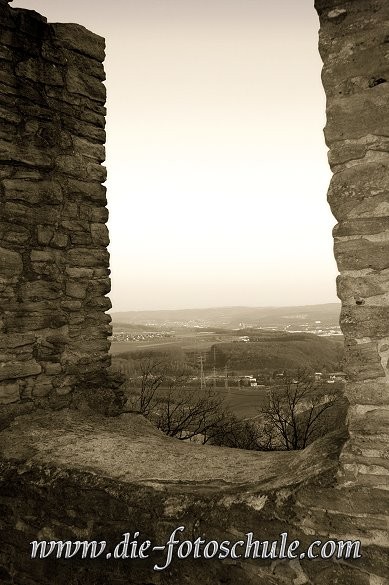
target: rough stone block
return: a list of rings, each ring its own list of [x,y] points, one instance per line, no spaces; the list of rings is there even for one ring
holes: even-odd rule
[[[350,305],[362,300],[364,302],[366,299],[384,296],[389,286],[389,274],[383,273],[372,272],[364,276],[359,276],[357,273],[356,276],[350,276],[340,275],[337,279],[337,292],[339,297],[345,304]]]
[[[85,181],[73,179],[69,179],[68,186],[69,193],[80,198],[83,204],[83,199],[88,201],[88,205],[80,206],[86,210],[91,210],[95,208],[90,205],[90,200],[95,205],[105,205],[107,201],[106,198],[106,187],[99,182],[93,181]]]
[[[348,337],[361,338],[369,337],[378,338],[389,336],[389,306],[342,306],[340,321],[343,333]]]
[[[4,248],[0,248],[0,266],[1,276],[5,278],[11,278],[18,277],[21,273],[23,269],[23,264],[21,255],[17,252]]]
[[[4,206],[4,216],[6,220],[10,221],[12,220],[19,224],[24,225],[31,226],[31,224],[36,224],[55,225],[58,219],[58,212],[53,206],[48,206],[30,207],[21,203],[11,201],[7,201]]]
[[[59,253],[55,251],[50,249],[44,250],[32,250],[30,254],[31,260],[33,262],[55,263],[59,263]]]
[[[61,52],[66,58],[66,62],[75,70],[86,72],[91,76],[96,78],[100,81],[104,81],[106,78],[104,67],[101,61],[87,56],[86,55],[76,51],[63,48]]]
[[[104,145],[94,143],[89,141],[84,138],[79,137],[75,136],[73,139],[74,151],[76,154],[80,154],[85,157],[97,160],[99,162],[103,162],[105,159],[105,149]]]
[[[346,340],[345,347],[346,370],[351,381],[376,379],[386,375],[385,374],[381,361],[381,357],[378,351],[378,343],[373,341],[366,341],[363,343],[359,343],[354,340]]]
[[[40,375],[34,383],[32,391],[32,397],[46,397],[52,392],[53,388],[53,380],[52,376]]]
[[[20,291],[23,301],[38,301],[42,299],[56,299],[61,297],[63,293],[61,284],[54,282],[50,282],[39,280],[36,281],[28,282],[21,285]]]
[[[347,398],[350,404],[359,405],[364,404],[383,405],[387,405],[389,401],[388,390],[388,383],[386,378],[378,378],[373,380],[369,379],[364,379],[361,381],[348,383],[345,392]]]
[[[372,235],[372,240],[362,237],[354,239],[335,239],[335,244],[334,248],[338,266],[340,271],[349,270],[357,270],[370,269],[378,272],[389,268],[389,239],[383,234],[381,239],[374,240]]]
[[[46,225],[42,226],[37,226],[37,240],[39,244],[44,245],[49,245],[54,235],[54,228]]]
[[[22,201],[33,205],[41,202],[57,204],[61,203],[63,199],[62,189],[59,183],[54,181],[27,181],[19,179],[7,180],[3,181],[4,187],[5,198],[11,200]]]
[[[38,363],[33,360],[26,362],[0,363],[0,380],[12,379],[16,379],[39,374],[42,368]]]
[[[62,367],[60,363],[51,363],[49,362],[44,365],[44,370],[47,376],[54,376],[58,375],[62,373]]]
[[[76,267],[80,267],[85,268],[90,267],[109,266],[109,254],[107,250],[103,250],[99,248],[74,248],[67,251],[67,261],[69,265]]]
[[[50,243],[51,246],[55,248],[63,249],[67,247],[68,245],[69,240],[69,236],[66,234],[59,231],[55,231],[54,235]]]
[[[33,11],[9,8],[5,0],[0,0],[0,80],[2,87],[0,98],[0,178],[1,184],[0,261],[0,302],[2,306],[0,345],[0,365],[4,384],[14,384],[13,380],[21,379],[23,400],[37,400],[44,405],[46,396],[53,407],[64,406],[69,400],[52,400],[54,382],[64,396],[73,389],[73,383],[60,383],[64,357],[74,355],[74,345],[86,331],[78,331],[78,339],[70,330],[85,322],[84,302],[88,302],[91,313],[98,313],[108,302],[101,298],[103,287],[87,293],[87,287],[97,270],[107,274],[108,256],[103,242],[108,240],[106,229],[102,224],[107,218],[105,188],[100,184],[106,179],[106,170],[99,164],[105,159],[105,114],[104,40],[78,25],[48,25],[45,19]],[[80,359],[85,361],[86,372],[78,366],[77,374],[86,380],[90,371],[94,376],[108,367],[108,357],[101,348],[107,344],[105,330],[90,330],[89,334],[98,351],[91,358],[92,366],[83,352]]]
[[[69,92],[82,95],[104,104],[106,100],[106,90],[105,86],[102,82],[78,69],[68,65],[66,73],[66,85]]]
[[[20,391],[19,384],[17,383],[5,384],[0,382],[0,405],[5,405],[17,402],[20,400]]]
[[[0,225],[0,241],[5,242],[3,243],[22,245],[27,243],[31,236],[29,231],[27,228],[10,223],[2,222]]]
[[[109,244],[109,237],[108,228],[104,224],[96,223],[92,223],[90,227],[92,238],[93,243],[100,246],[107,247]]]
[[[71,244],[75,246],[90,246],[92,243],[92,238],[89,232],[87,233],[78,232],[74,232],[70,234],[70,236]]]
[[[378,86],[373,89],[368,89],[364,92],[344,97],[333,98],[327,108],[327,123],[325,129],[325,135],[327,143],[344,139],[345,136],[352,139],[361,138],[367,135],[372,134],[387,136],[389,132],[389,106],[388,104],[389,86],[386,82],[385,86]]]
[[[99,123],[97,127],[94,123],[89,123],[81,118],[77,119],[73,116],[67,116],[63,115],[63,121],[65,129],[70,131],[74,134],[81,137],[91,140],[95,142],[106,143],[106,134]]]
[[[61,155],[56,157],[56,166],[59,171],[66,175],[77,178],[86,176],[92,181],[104,182],[106,179],[106,169],[99,164],[91,162],[88,158],[79,154],[77,155]]]
[[[387,163],[380,163],[364,161],[359,164],[343,170],[335,174],[332,179],[328,193],[328,199],[333,213],[338,221],[361,218],[368,219],[368,218],[389,217],[389,190],[386,179],[386,175],[389,163],[389,156]]]
[[[0,106],[0,117],[3,121],[8,122],[12,124],[18,124],[21,122],[21,118],[19,114],[15,112],[15,108],[11,108],[11,107],[7,108],[3,107]]]
[[[82,26],[77,24],[67,24],[57,23],[50,26],[57,41],[64,47],[92,58],[101,63],[105,58],[105,39],[89,31]]]
[[[66,294],[71,297],[79,299],[83,299],[86,297],[86,293],[87,285],[85,284],[80,284],[76,282],[70,282],[70,281],[66,283]]]
[[[31,58],[29,59],[18,63],[16,67],[16,75],[22,78],[28,79],[47,85],[63,86],[64,84],[61,71],[55,63],[46,63],[40,60]]]
[[[0,139],[0,161],[13,164],[16,163],[21,163],[33,167],[52,168],[54,163],[51,154],[45,152],[40,148],[35,147],[32,143],[22,145],[23,146],[5,141]]]

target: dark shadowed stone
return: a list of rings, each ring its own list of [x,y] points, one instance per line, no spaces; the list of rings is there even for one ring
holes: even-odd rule
[[[58,212],[54,206],[48,206],[30,207],[21,203],[11,201],[7,201],[4,206],[4,215],[7,220],[12,220],[23,225],[29,226],[32,224],[44,224],[55,225],[58,218]]]
[[[106,89],[104,84],[94,77],[83,72],[76,68],[71,67],[67,67],[66,82],[67,90],[73,94],[79,94],[104,104],[106,100]]]
[[[76,135],[91,140],[95,142],[105,143],[106,139],[106,134],[100,123],[97,127],[94,123],[89,123],[81,118],[79,119],[72,116],[65,116],[64,114],[63,119],[64,127]]]
[[[67,258],[68,264],[72,265],[76,267],[95,267],[103,265],[109,266],[109,255],[107,251],[100,248],[73,248],[67,252]]]
[[[96,206],[91,207],[90,205],[80,204],[80,219],[87,219],[94,223],[106,223],[108,220],[108,209],[105,207]]]
[[[77,178],[86,176],[91,181],[95,181],[104,182],[106,179],[106,169],[99,164],[91,162],[90,159],[79,154],[75,155],[61,155],[56,158],[56,163],[57,169],[66,175]]]
[[[92,76],[96,78],[100,81],[104,81],[106,77],[103,64],[98,60],[86,56],[81,53],[74,51],[66,49],[62,49],[61,55],[64,55],[66,58],[66,62],[73,68],[71,69],[80,71],[87,72],[89,76]],[[86,97],[90,97],[88,93]]]
[[[22,163],[27,165],[45,168],[49,168],[53,166],[53,161],[51,156],[40,149],[35,147],[31,144],[22,146],[10,143],[6,141],[0,141],[0,161],[14,163]]]
[[[49,85],[61,86],[64,85],[61,69],[54,63],[45,63],[37,59],[30,59],[18,63],[15,70],[17,76],[18,76]]]
[[[335,566],[328,566],[321,572],[314,575],[312,583],[316,585],[371,585],[371,583],[369,575],[363,572],[356,567],[346,566],[339,564]]]
[[[3,121],[8,122],[12,124],[18,124],[21,122],[21,118],[19,114],[17,112],[16,113],[14,108],[12,109],[10,108],[0,107],[0,117]]]
[[[11,250],[4,248],[0,248],[0,257],[1,273],[3,277],[11,279],[20,275],[22,271],[23,267],[22,259],[20,254]]]
[[[41,372],[41,366],[33,360],[26,362],[0,363],[0,380],[15,379],[38,374]]]
[[[58,23],[50,25],[56,39],[61,45],[84,55],[91,57],[99,62],[103,62],[105,58],[105,42],[104,38],[92,33],[82,26],[77,24],[67,24]]]
[[[32,204],[36,204],[41,202],[50,203],[61,203],[63,196],[61,187],[59,183],[54,181],[30,181],[18,179],[13,180],[6,180],[3,182],[5,191],[5,198],[11,200],[16,200],[26,202]]]
[[[20,401],[20,388],[18,383],[11,383],[5,384],[0,382],[0,405],[11,404]],[[1,373],[1,368],[0,371]]]
[[[93,143],[83,138],[77,137],[73,138],[74,151],[76,154],[80,154],[89,158],[95,159],[99,162],[103,162],[105,159],[105,149],[104,145]]]
[[[55,299],[61,297],[63,293],[61,285],[59,283],[51,282],[47,282],[40,280],[36,281],[25,283],[21,286],[20,290],[23,300],[32,301],[43,299]]]
[[[30,345],[35,342],[35,335],[30,333],[17,333],[11,334],[7,333],[6,335],[2,334],[0,336],[0,348],[5,348],[12,349],[25,346]]]
[[[0,241],[6,242],[10,244],[24,244],[31,238],[30,233],[27,228],[10,223],[5,223],[0,223]]]
[[[79,299],[83,299],[86,297],[86,293],[87,285],[85,284],[80,284],[77,282],[67,282],[66,285],[66,294],[71,297]]]
[[[105,247],[109,245],[109,237],[108,228],[104,224],[96,223],[92,223],[90,227],[92,238],[93,243],[101,246]]]

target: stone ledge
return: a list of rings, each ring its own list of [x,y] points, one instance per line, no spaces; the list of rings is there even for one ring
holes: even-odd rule
[[[140,415],[124,414],[115,418],[107,418],[89,412],[64,410],[59,417],[57,412],[38,411],[15,419],[11,425],[1,433],[0,460],[10,462],[23,472],[36,468],[56,468],[56,477],[63,472],[77,472],[90,474],[90,482],[99,482],[105,477],[123,484],[169,484],[197,490],[213,487],[219,490],[245,486],[245,490],[256,490],[269,491],[312,481],[322,476],[335,476],[339,452],[345,437],[339,434],[331,434],[317,441],[304,451],[286,452],[257,452],[200,445],[176,440],[162,434]]]
[[[30,542],[37,539],[60,540],[105,540],[109,543],[118,543],[124,532],[140,531],[143,540],[149,539],[156,544],[164,544],[175,527],[185,526],[185,537],[237,541],[251,530],[258,539],[277,540],[282,532],[288,532],[290,541],[297,537],[305,548],[313,540],[310,516],[305,520],[307,532],[300,526],[301,503],[297,503],[297,494],[312,496],[318,490],[334,484],[340,450],[345,437],[335,432],[310,445],[307,450],[298,452],[256,452],[190,444],[164,436],[139,415],[127,414],[114,418],[107,418],[85,411],[64,410],[59,413],[39,411],[20,416],[0,434],[0,581],[22,585],[65,585],[82,583],[86,585],[176,585],[184,583],[239,585],[291,585],[304,576],[302,583],[323,584],[315,578],[331,569],[333,563],[285,562],[278,565],[269,560],[218,561],[189,560],[174,563],[169,571],[156,574],[152,565],[161,560],[157,557],[144,561],[117,561],[114,567],[109,561],[72,559],[67,561],[54,559],[30,560]],[[342,585],[368,585],[368,581],[358,579],[360,568],[339,567],[335,572],[342,575]]]

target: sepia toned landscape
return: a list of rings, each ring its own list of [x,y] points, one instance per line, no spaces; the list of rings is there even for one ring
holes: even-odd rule
[[[303,112],[310,131],[309,104],[293,97],[295,85],[308,92],[311,77],[294,67],[264,69],[253,85],[261,96],[269,86],[272,92],[260,122],[263,164],[258,183],[256,153],[247,159],[246,134],[236,144],[229,124],[233,107],[217,118],[224,96],[230,107],[254,72],[232,57],[258,37],[257,26],[270,26],[285,59],[283,34],[289,31],[290,50],[307,42],[297,17],[302,7],[284,2],[282,16],[269,3],[235,2],[152,1],[153,10],[135,0],[117,3],[121,10],[87,4],[102,34],[112,21],[131,30],[109,28],[113,48],[138,34],[144,52],[131,54],[112,60],[104,37],[80,24],[55,22],[31,8],[0,1],[0,585],[388,585],[388,383],[389,379],[388,234],[388,7],[386,0],[315,0],[310,12],[319,17],[318,41],[326,103],[325,138],[331,172],[328,201],[337,223],[332,232],[338,277],[328,263],[330,227],[317,208],[308,206],[324,176],[301,153],[300,132],[290,130]],[[162,120],[160,143],[145,132],[124,164],[126,180],[115,182],[121,173],[116,161],[108,185],[105,165],[106,120],[113,109],[120,139],[115,148],[118,161],[129,137],[124,130],[133,99],[139,120]],[[202,159],[199,153],[208,148],[195,106],[183,117],[190,101],[162,92],[177,85],[198,104],[205,96],[197,88],[213,88],[204,102],[217,106],[205,120],[223,130]],[[110,256],[108,223],[110,192],[121,195],[125,240],[117,239]],[[216,145],[237,145],[237,160],[225,159],[222,190],[205,161]],[[273,142],[270,105],[281,92],[296,106],[289,125],[279,125]],[[223,78],[196,57],[223,53]],[[171,178],[152,201],[142,181],[154,190],[163,167]],[[298,177],[304,187],[305,207],[288,185]],[[172,53],[171,40],[182,50],[171,68],[161,56]],[[159,80],[161,103],[147,85],[144,76]],[[230,66],[246,73],[240,86],[229,78]],[[326,227],[325,257],[319,255],[318,234]],[[269,51],[255,45],[262,62],[273,65]],[[190,179],[202,177],[204,192],[192,190]],[[126,104],[111,108],[110,88]],[[119,83],[110,85],[103,62],[114,77],[120,68]],[[84,19],[86,2],[70,4]],[[203,16],[220,25],[216,38]],[[292,141],[282,157],[280,135]],[[178,126],[170,125],[172,111],[179,111]],[[131,181],[141,167],[137,190]],[[283,195],[267,206],[275,190]],[[66,10],[53,2],[46,10]],[[250,204],[258,196],[260,214]],[[339,303],[327,292],[336,287]],[[260,265],[251,266],[257,248]],[[174,142],[174,156],[164,159]],[[122,188],[131,183],[131,198]]]

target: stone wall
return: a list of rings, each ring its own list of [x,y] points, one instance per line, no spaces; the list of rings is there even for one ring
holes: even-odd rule
[[[107,219],[105,179],[107,171],[101,164],[105,157],[105,108],[104,39],[75,24],[48,24],[45,18],[32,11],[10,8],[5,0],[0,0],[0,349],[0,405],[36,403],[62,406],[68,403],[73,388],[102,378],[109,363],[107,337],[110,333],[109,316],[105,314],[111,303],[105,296],[110,291]]]
[[[299,452],[257,453],[180,442],[164,436],[141,417],[130,413],[108,418],[86,410],[38,411],[18,416],[0,432],[0,582],[11,585],[210,585],[218,582],[227,585],[388,585],[388,395],[389,320],[388,189],[389,136],[388,129],[389,7],[386,0],[315,0],[320,19],[320,51],[324,61],[323,80],[327,96],[327,124],[325,132],[334,173],[328,197],[338,224],[335,229],[335,252],[340,272],[338,289],[342,304],[341,324],[346,340],[347,395],[349,402],[349,434],[331,433]],[[105,198],[102,169],[104,132],[103,40],[77,25],[48,25],[40,15],[24,10],[10,10],[4,0],[0,0],[0,77],[4,90],[0,96],[1,260],[2,273],[1,390],[2,411],[15,403],[65,406],[75,386],[82,391],[96,379],[101,384],[107,362],[108,319],[103,311],[109,306],[104,296],[109,289]],[[363,557],[355,560],[308,560],[302,557],[291,561],[213,560],[176,560],[167,572],[155,573],[151,561],[30,559],[32,540],[107,540],[111,545],[120,541],[124,532],[137,532],[161,545],[176,527],[184,525],[189,537],[236,541],[252,530],[257,538],[275,540],[284,531],[305,546],[316,539],[360,539]]]
[[[329,160],[333,174],[328,196],[332,211],[338,222],[334,230],[335,254],[340,274],[337,282],[338,294],[342,302],[341,327],[345,337],[346,370],[349,376],[346,392],[349,402],[348,423],[350,438],[341,456],[341,482],[345,484],[388,489],[389,463],[387,456],[389,444],[389,172],[389,5],[388,0],[315,0],[320,19],[320,52],[324,63],[322,77],[327,99],[327,121],[325,136],[329,149]]]

